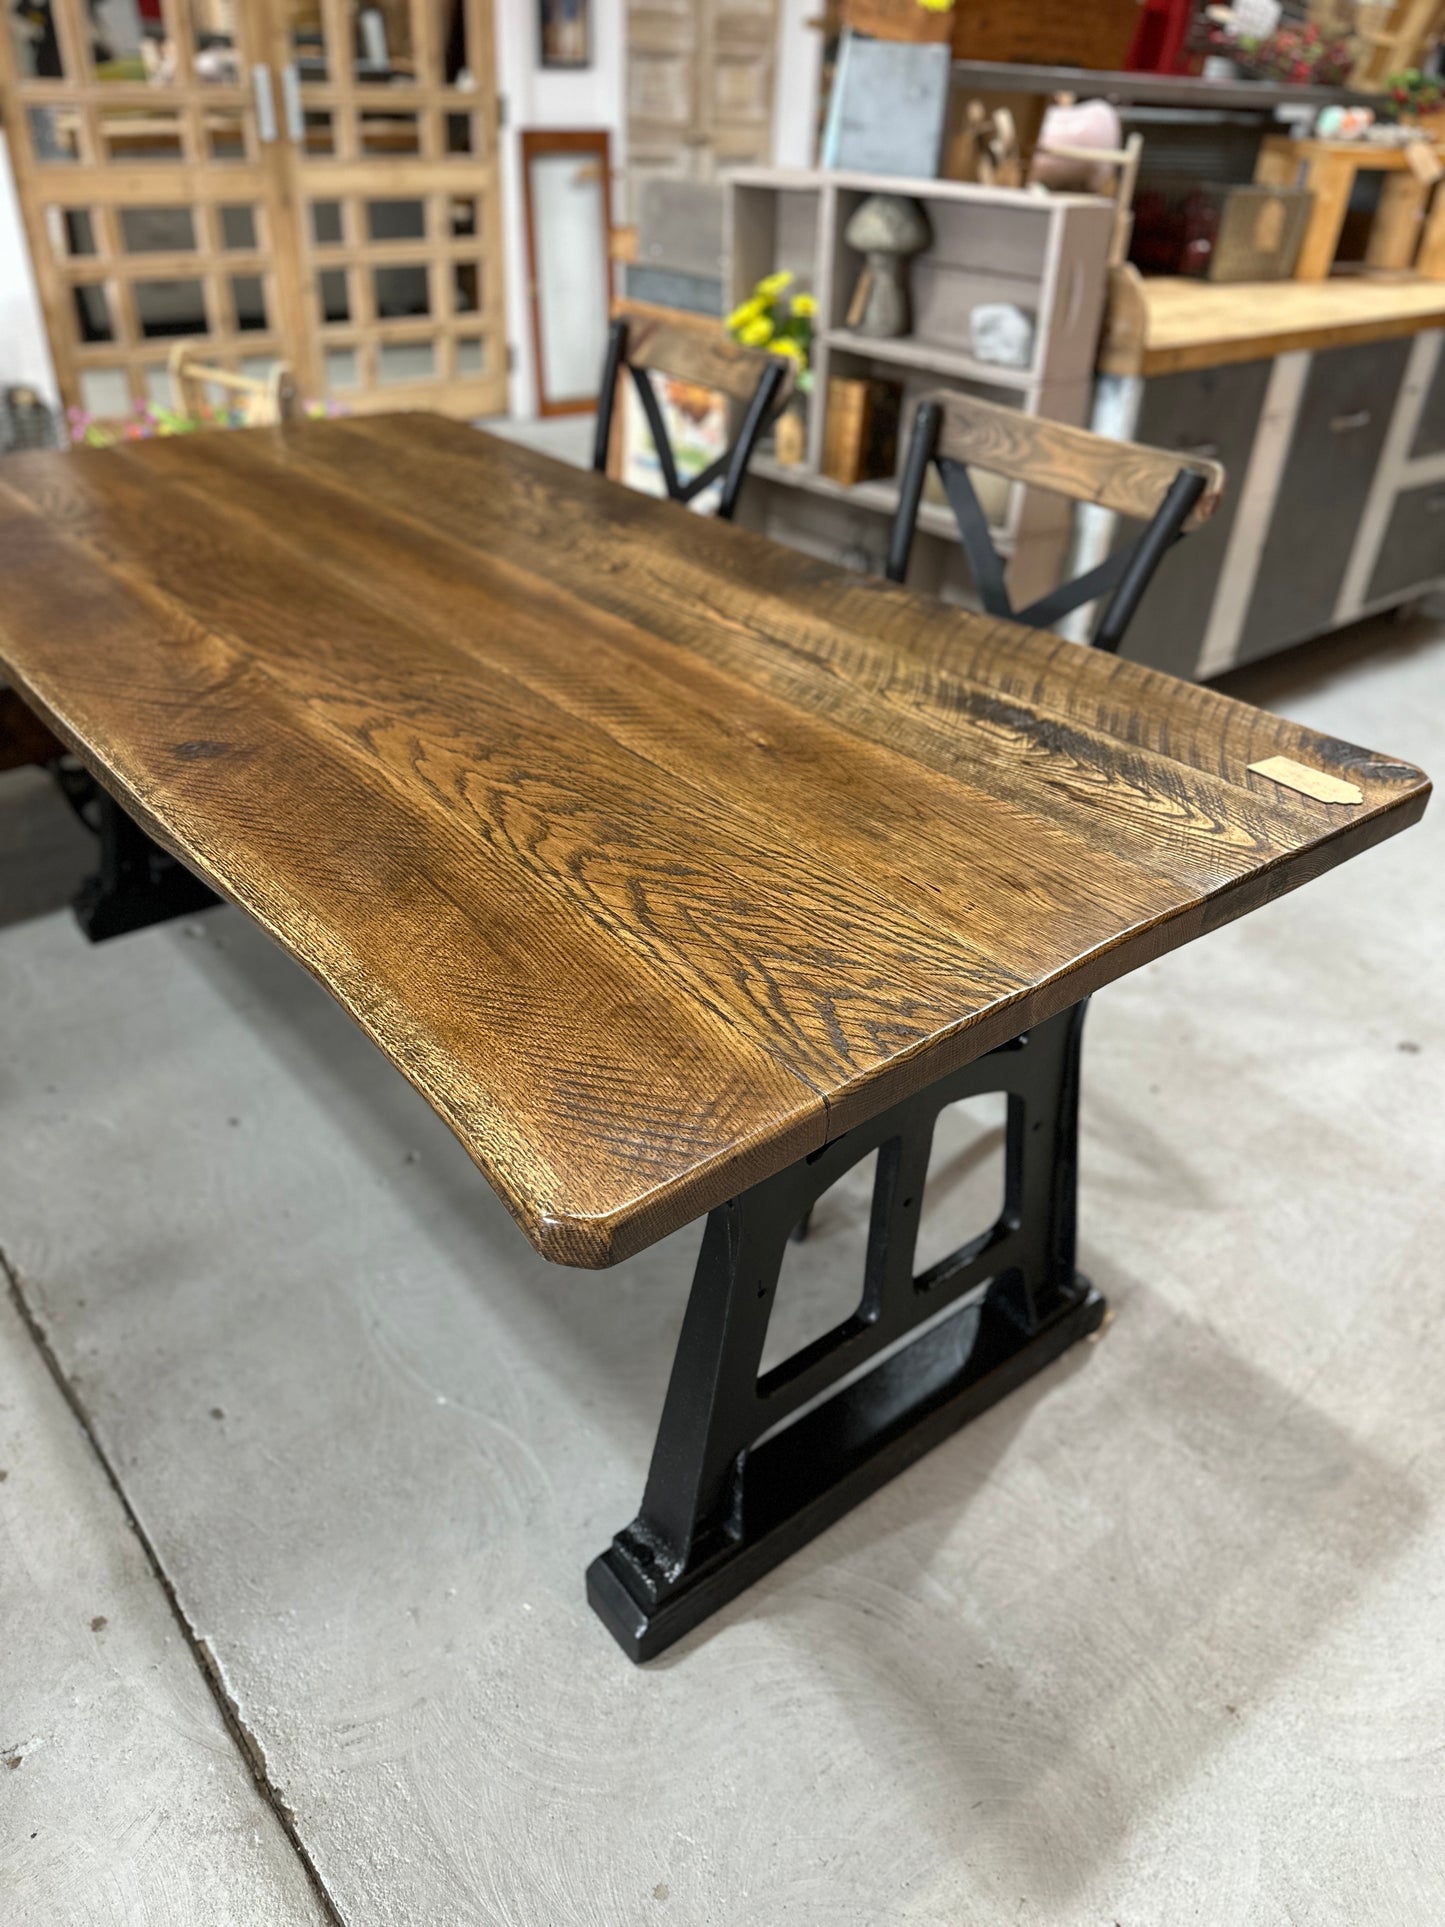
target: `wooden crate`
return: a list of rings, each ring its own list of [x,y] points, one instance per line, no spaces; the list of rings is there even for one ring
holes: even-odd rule
[[[1255,174],[1259,183],[1292,186],[1298,177],[1316,198],[1295,271],[1296,280],[1323,281],[1330,274],[1358,172],[1375,171],[1388,174],[1365,254],[1367,266],[1384,270],[1415,269],[1423,278],[1445,279],[1445,194],[1415,171],[1418,164],[1401,148],[1378,148],[1355,142],[1320,140],[1298,141],[1271,135],[1262,144]],[[1437,170],[1445,149],[1431,148]]]

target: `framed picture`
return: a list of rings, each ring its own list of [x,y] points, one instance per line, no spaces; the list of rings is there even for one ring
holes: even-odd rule
[[[591,66],[591,0],[538,0],[540,64],[544,68],[576,69]]]

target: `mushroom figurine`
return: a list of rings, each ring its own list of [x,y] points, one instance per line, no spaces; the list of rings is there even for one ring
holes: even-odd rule
[[[873,194],[864,199],[845,226],[846,244],[866,256],[861,312],[855,321],[850,311],[849,321],[859,334],[880,339],[908,335],[912,324],[907,268],[909,258],[930,244],[933,236],[925,213],[916,201],[893,194]]]

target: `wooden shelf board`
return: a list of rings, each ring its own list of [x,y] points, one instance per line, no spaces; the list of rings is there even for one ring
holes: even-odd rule
[[[1298,86],[1249,80],[1215,81],[1195,77],[978,61],[954,61],[953,85],[975,92],[1031,93],[1049,95],[1065,90],[1085,99],[1103,98],[1118,104],[1167,106],[1207,112],[1253,110],[1270,113],[1279,105],[1317,107],[1333,104],[1361,104],[1375,97],[1343,88]]]
[[[1149,376],[1265,359],[1294,350],[1318,351],[1409,335],[1445,325],[1445,282],[1358,276],[1338,277],[1325,281],[1222,285],[1179,277],[1142,278],[1128,271],[1116,278],[1099,363],[1103,373]]]
[[[938,178],[899,177],[842,170],[819,171],[750,165],[726,170],[722,181],[742,187],[757,187],[783,191],[819,192],[824,185],[832,189],[865,193],[884,192],[916,199],[1011,207],[1015,212],[1049,214],[1052,209],[1113,206],[1110,198],[1074,192],[1047,193]]]
[[[829,346],[837,350],[922,371],[972,380],[1001,388],[1020,390],[1036,386],[1038,378],[1032,368],[1019,368],[981,361],[966,350],[914,336],[878,339],[844,328],[824,331]]]

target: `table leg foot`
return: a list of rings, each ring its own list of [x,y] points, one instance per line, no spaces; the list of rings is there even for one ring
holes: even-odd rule
[[[1105,1301],[1074,1269],[1079,1054],[1085,1006],[1081,1004],[946,1078],[712,1213],[708,1222],[640,1513],[587,1571],[588,1600],[632,1659],[645,1661],[665,1649],[878,1487],[1102,1325]],[[848,1320],[764,1374],[758,1369],[779,1274],[790,1237],[818,1197],[875,1148],[878,1161],[860,1305]],[[999,1221],[978,1238],[915,1276],[914,1252],[934,1127],[939,1112],[958,1099],[999,1090],[1009,1093],[1005,1202]]]
[[[81,930],[95,944],[173,918],[191,915],[218,904],[222,899],[178,860],[154,842],[108,795],[100,791],[93,802],[100,845],[100,868],[81,887],[72,905]]]

